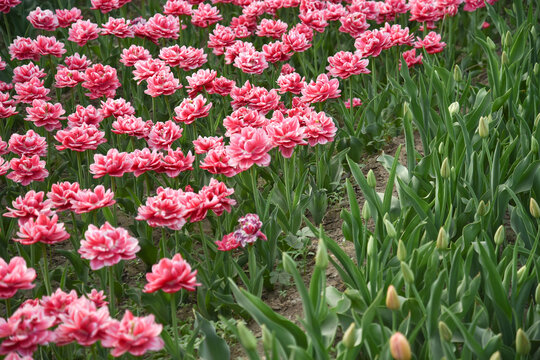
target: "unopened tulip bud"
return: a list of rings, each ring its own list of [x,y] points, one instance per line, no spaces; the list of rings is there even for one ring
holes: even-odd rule
[[[480,117],[478,128],[478,132],[480,137],[485,138],[489,135],[489,129],[488,120],[486,117],[482,116],[483,117]]]
[[[534,67],[533,68],[533,73],[536,77],[540,72],[540,65],[539,63],[535,63]]]
[[[501,62],[503,65],[507,65],[509,63],[509,59],[507,54],[506,51],[503,51],[501,57]]]
[[[531,139],[531,150],[534,154],[535,153],[539,151],[539,145],[538,141],[535,137],[534,134]]]
[[[499,351],[497,351],[491,355],[489,360],[502,360],[502,359],[501,355]]]
[[[518,269],[517,274],[518,283],[520,283],[524,280],[527,275],[527,269],[526,265],[525,265]]]
[[[523,355],[527,355],[530,351],[531,347],[530,342],[526,333],[520,328],[517,332],[516,337],[516,350],[518,354]]]
[[[441,227],[439,231],[436,243],[436,247],[440,250],[447,249],[449,238],[448,240],[448,235],[444,227]]]
[[[535,118],[534,123],[534,127],[536,128],[540,122],[540,112]]]
[[[397,293],[395,288],[393,285],[389,285],[386,296],[386,307],[391,310],[398,310],[400,307],[400,305]]]
[[[409,343],[405,336],[399,332],[397,332],[391,336],[390,341],[390,350],[392,357],[396,360],[411,360],[411,351]]]
[[[496,245],[500,246],[504,242],[505,238],[505,229],[503,225],[500,225],[497,230],[494,236],[494,241]]]
[[[462,73],[460,67],[456,64],[454,67],[453,77],[455,82],[460,82],[462,79]]]
[[[325,269],[328,267],[328,263],[329,263],[327,251],[324,241],[320,238],[319,241],[316,255],[315,260],[315,266],[321,269]]]
[[[396,231],[393,225],[389,220],[385,218],[383,221],[384,224],[387,232],[388,236],[392,238],[395,238],[397,235]]]
[[[483,216],[487,214],[488,210],[488,206],[482,199],[479,203],[477,211],[477,215],[479,216]]]
[[[284,252],[282,258],[282,264],[283,268],[286,272],[290,274],[294,272],[296,268],[296,265],[294,261]]]
[[[269,352],[272,348],[274,338],[274,334],[269,331],[265,324],[264,323],[261,327],[262,333],[262,341],[264,349],[268,350]]]
[[[441,166],[440,173],[441,177],[445,178],[449,178],[450,177],[451,171],[449,163],[447,156],[443,161],[442,165]]]
[[[445,322],[441,321],[438,324],[439,331],[441,338],[447,342],[449,342],[451,341],[453,336],[452,332],[446,324]]]
[[[531,215],[535,218],[540,218],[540,208],[538,204],[535,199],[531,197],[530,200],[530,211]]]
[[[369,205],[366,200],[362,209],[362,216],[365,221],[366,221],[371,217],[371,213]]]
[[[451,116],[453,116],[458,113],[459,113],[460,110],[460,106],[458,102],[453,102],[453,103],[449,105],[448,109]]]
[[[376,244],[375,243],[375,239],[372,237],[374,236],[370,236],[368,240],[367,249],[367,254],[369,257],[373,257],[374,256],[376,252],[376,247],[375,249]]]
[[[496,45],[490,37],[489,38],[488,36],[486,41],[490,50],[496,50],[497,46]]]
[[[505,47],[507,47],[511,45],[512,43],[511,34],[509,30],[502,39],[502,45]]]
[[[403,277],[406,282],[410,284],[414,282],[415,279],[412,271],[408,264],[405,262],[401,262],[401,269]]]
[[[376,179],[373,171],[371,169],[368,171],[367,178],[367,182],[370,187],[375,188],[376,186]]]
[[[255,337],[251,331],[241,322],[237,324],[239,339],[244,348],[249,351],[255,351],[257,347],[257,341]]]
[[[342,341],[344,345],[347,349],[351,349],[355,346],[356,340],[356,329],[355,322],[352,322],[344,333]]]
[[[540,284],[539,284],[536,289],[535,292],[535,302],[538,304],[540,304]]]
[[[405,261],[405,260],[407,256],[407,251],[405,246],[402,240],[401,239],[398,241],[397,256],[398,260],[401,261]]]
[[[444,144],[442,141],[439,145],[438,150],[439,154],[443,154],[444,150]]]

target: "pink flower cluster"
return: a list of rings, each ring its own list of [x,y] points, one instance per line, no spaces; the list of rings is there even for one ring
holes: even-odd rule
[[[198,192],[178,190],[159,187],[156,196],[147,198],[146,204],[139,206],[137,220],[143,220],[147,222],[149,226],[156,227],[167,227],[173,230],[180,230],[188,221],[195,222],[203,220],[206,216],[208,211],[212,211],[219,217],[224,211],[231,212],[231,207],[237,204],[235,200],[228,197],[234,193],[232,188],[227,188],[225,184],[214,179],[211,179],[210,184],[204,187]]]
[[[238,220],[239,224],[239,228],[233,232],[224,236],[222,240],[216,242],[219,251],[229,251],[237,248],[241,246],[244,247],[249,244],[253,244],[258,239],[267,240],[266,235],[260,231],[262,224],[257,214],[247,214]]]
[[[100,341],[103,347],[112,349],[111,354],[116,357],[129,353],[138,357],[149,351],[156,351],[164,348],[164,343],[160,336],[162,329],[162,325],[155,323],[154,316],[136,317],[128,310],[120,321],[111,318],[103,293],[95,290],[85,296],[78,297],[76,292],[65,293],[61,289],[57,289],[54,293],[41,299],[29,300],[25,302],[7,319],[0,319],[0,338],[4,338],[0,346],[0,354],[9,354],[7,358],[19,359],[21,355],[31,357],[39,345],[54,343],[59,346],[75,343],[84,346],[91,346]]]

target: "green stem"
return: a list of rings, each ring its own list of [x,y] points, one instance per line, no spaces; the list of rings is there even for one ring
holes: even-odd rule
[[[78,250],[80,246],[80,242],[77,225],[76,221],[75,214],[72,210],[71,212],[71,216],[73,228],[73,230],[75,234],[75,238],[74,239],[71,235],[70,239],[73,246],[75,250]]]
[[[114,202],[116,203],[112,205],[113,208],[114,222],[113,226],[117,226],[117,218],[118,220],[117,213],[117,202]],[[116,193],[116,183],[114,177],[111,176],[110,178],[111,182],[111,189],[113,193]]]
[[[259,195],[257,183],[257,170],[254,164],[252,167],[250,171],[251,178],[251,182],[254,199],[255,207],[256,212],[259,213],[260,206],[259,205]]]
[[[5,317],[9,318],[10,317],[12,312],[11,311],[11,307],[10,298],[6,298],[8,299],[5,299],[6,310],[6,314],[7,316]]]
[[[48,264],[47,253],[47,248],[45,243],[41,243],[42,250],[43,264],[43,279],[44,281],[47,294],[49,295],[52,293],[50,281],[49,276]]]
[[[8,40],[10,41],[12,40],[10,27],[9,25],[9,21],[8,21],[6,13],[3,13],[4,22],[6,26],[6,31],[8,36]],[[5,45],[6,46],[8,46],[7,42]]]
[[[172,324],[174,336],[174,348],[177,353],[176,356],[178,353],[176,350],[180,348],[178,333],[178,320],[176,303],[175,298],[176,300],[176,294],[171,292],[170,297],[170,304],[171,312]]]
[[[109,280],[109,287],[110,307],[110,313],[113,318],[116,314],[115,303],[114,280],[114,266],[109,266],[107,270],[108,270]]]

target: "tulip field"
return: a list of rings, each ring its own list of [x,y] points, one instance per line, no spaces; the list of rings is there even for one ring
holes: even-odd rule
[[[341,359],[539,359],[540,347],[540,3],[531,0],[0,0],[0,359]]]

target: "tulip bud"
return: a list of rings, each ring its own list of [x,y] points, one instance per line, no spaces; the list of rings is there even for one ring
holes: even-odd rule
[[[460,106],[458,102],[453,102],[453,103],[449,105],[448,109],[451,116],[453,116],[458,113],[459,113],[460,110]]]
[[[351,349],[355,346],[356,340],[356,327],[355,322],[352,322],[344,333],[342,341],[344,345],[347,349]]]
[[[396,231],[393,225],[386,217],[383,220],[388,236],[392,238],[395,238],[397,235]]]
[[[540,112],[535,118],[534,123],[534,127],[536,128],[540,122]]]
[[[398,310],[400,307],[400,305],[397,293],[394,286],[390,284],[387,290],[386,301],[386,307],[391,310]]]
[[[508,65],[509,61],[508,55],[507,55],[506,51],[503,51],[501,57],[501,63],[504,65]]]
[[[445,178],[449,178],[450,176],[450,167],[449,162],[447,156],[443,161],[442,165],[441,166],[440,173],[441,177]]]
[[[286,272],[290,274],[294,272],[296,268],[296,265],[294,261],[284,252],[282,258],[282,264],[283,268]]]
[[[448,235],[444,227],[441,227],[439,231],[436,243],[436,247],[440,250],[447,249],[448,245]]]
[[[534,67],[533,68],[533,73],[536,77],[540,72],[540,65],[539,63],[535,63]]]
[[[534,154],[535,153],[539,151],[539,144],[537,140],[534,135],[533,135],[531,139],[531,150]]]
[[[362,216],[365,221],[369,221],[367,220],[371,217],[371,213],[369,205],[366,200],[362,209]]]
[[[392,357],[396,360],[411,360],[411,351],[409,343],[405,336],[398,331],[391,336],[390,341],[390,350]]]
[[[483,216],[487,214],[488,210],[488,206],[482,199],[479,203],[477,210],[477,215],[479,216]],[[488,203],[489,205],[489,202]]]
[[[460,67],[456,64],[454,67],[453,77],[455,82],[460,82],[462,79],[462,73]]]
[[[397,256],[397,257],[399,261],[403,261],[406,259],[407,255],[407,251],[405,246],[402,240],[401,239],[398,241]]]
[[[444,144],[442,141],[439,145],[438,150],[439,154],[443,154],[444,150]]]
[[[538,204],[535,199],[531,197],[530,200],[530,211],[531,215],[535,218],[540,218],[540,208]]]
[[[315,266],[321,269],[325,269],[328,267],[328,263],[329,263],[327,251],[326,246],[323,240],[319,239],[317,251],[315,259]]]
[[[489,135],[489,129],[488,120],[486,117],[482,116],[483,117],[480,117],[478,128],[478,132],[480,137],[485,138]]]
[[[412,271],[407,263],[402,261],[401,264],[401,269],[403,277],[406,282],[410,284],[414,282],[415,279]]]
[[[530,351],[531,347],[527,334],[520,328],[517,332],[516,337],[516,350],[518,354],[523,355],[527,355]]]
[[[264,323],[261,327],[262,333],[262,341],[264,349],[268,350],[269,352],[272,348],[273,343],[275,336],[275,335],[269,331],[265,324]]]
[[[242,345],[246,350],[251,351],[255,351],[257,347],[257,341],[255,337],[251,331],[243,324],[245,323],[240,322],[237,326],[238,331],[239,339]]]
[[[439,331],[441,338],[447,342],[449,342],[451,341],[453,336],[452,332],[446,324],[445,322],[441,321],[438,324]]]
[[[538,304],[540,304],[540,284],[539,284],[536,289],[535,292],[535,302]]]
[[[497,46],[496,45],[490,37],[489,38],[488,36],[486,41],[488,45],[488,48],[491,50],[496,50]]]
[[[372,257],[374,256],[376,251],[375,246],[375,241],[373,237],[374,236],[370,236],[368,240],[367,249],[367,253],[368,257]]]
[[[511,34],[509,30],[502,39],[502,43],[503,47],[509,47],[512,42],[511,38]]]
[[[502,360],[502,359],[501,355],[499,351],[497,351],[491,355],[489,360]]]
[[[525,265],[518,269],[517,274],[518,283],[520,283],[524,280],[527,275],[527,269],[526,265]]]
[[[376,186],[376,179],[373,171],[371,169],[368,171],[367,178],[367,182],[370,187],[375,188]]]
[[[497,230],[494,236],[494,241],[496,245],[502,245],[505,239],[505,229],[503,225],[500,225]]]

